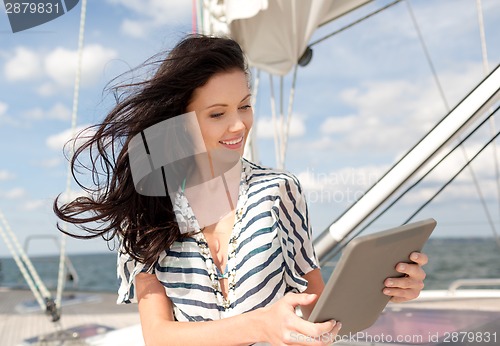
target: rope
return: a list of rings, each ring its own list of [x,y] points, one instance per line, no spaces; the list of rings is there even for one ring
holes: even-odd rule
[[[485,75],[489,75],[489,69],[488,58],[486,40],[485,35],[484,22],[483,17],[482,4],[481,0],[476,0],[476,4],[478,15],[479,29],[480,33],[481,45],[482,52],[483,70]]]
[[[252,162],[258,163],[258,157],[256,143],[256,129],[255,131],[256,126],[253,126],[250,130],[248,137],[249,137],[248,149],[250,153],[250,157]],[[253,110],[257,101],[257,96],[259,89],[260,79],[260,75],[261,69],[256,69],[257,73],[253,84],[252,91],[252,95],[251,102],[252,108]],[[255,109],[254,111],[254,124],[255,122]]]
[[[483,67],[484,75],[488,75],[490,70],[489,67],[487,49],[485,34],[484,21],[483,17],[482,4],[481,0],[476,0],[476,5],[478,16],[478,20],[480,36],[482,56]],[[497,187],[497,197],[499,212],[499,216],[500,214],[500,166],[498,161],[496,141],[495,140],[492,144],[493,157],[495,170],[496,183]],[[490,132],[492,136],[496,131],[495,121],[494,117],[490,117]],[[497,239],[497,243],[500,244],[500,240]]]
[[[192,0],[192,32],[193,34],[197,33],[197,7],[196,0]]]
[[[284,98],[283,96],[284,92],[284,82],[283,84],[284,79],[283,76],[280,76],[280,111],[279,134],[279,151],[278,155],[279,159],[278,168],[283,170],[284,166],[284,162],[282,156],[282,152],[284,144],[285,130],[285,123],[284,104],[283,106]]]
[[[285,133],[284,142],[282,150],[282,162],[285,162],[289,133],[290,126],[291,122],[293,107],[293,103],[295,94],[297,75],[298,66],[296,63],[293,75],[292,85],[289,98],[289,101],[287,113],[287,121]]]
[[[203,21],[203,17],[201,0],[197,0],[196,3],[196,7],[197,25],[197,32],[200,33],[204,33]]]
[[[279,167],[279,162],[280,158],[279,157],[279,137],[277,125],[276,112],[276,105],[274,91],[273,77],[272,74],[269,74],[270,79],[271,103],[272,120],[273,124],[274,133],[275,155],[276,162],[278,167]]]
[[[13,247],[7,235],[1,226],[0,229],[0,233],[10,253],[24,278],[28,285],[41,309],[41,310],[45,310],[45,305],[44,300],[28,272],[26,268]]]
[[[71,127],[72,129],[72,138],[74,138],[76,133],[76,124],[78,108],[79,94],[81,75],[83,51],[85,27],[86,11],[87,0],[83,0],[81,7],[80,25],[79,29],[78,48],[77,67],[74,86],[72,117]],[[65,269],[66,235],[62,233],[61,238],[60,258],[59,265],[57,291],[55,303],[60,309],[65,280]],[[65,192],[67,199],[70,195],[71,189],[71,177],[72,177],[70,164],[68,167],[66,183],[66,192]],[[74,144],[69,148],[70,152],[70,157],[74,154]],[[63,223],[64,230],[67,231],[67,223]]]
[[[51,299],[51,294],[43,283],[38,274],[31,261],[22,248],[17,239],[6,219],[3,213],[0,210],[0,219],[6,231],[6,235],[10,236],[10,238],[15,247],[11,247],[15,254],[16,249],[20,256],[29,273],[33,279],[36,286],[35,289],[40,294],[46,299]],[[3,238],[6,239],[6,243],[10,243],[7,238]],[[45,310],[45,305],[44,303],[42,309]],[[37,293],[33,292],[36,298]],[[22,271],[22,267],[18,267]]]

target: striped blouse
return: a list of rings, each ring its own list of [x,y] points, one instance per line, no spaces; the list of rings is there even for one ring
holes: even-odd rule
[[[218,271],[211,257],[208,245],[202,232],[175,242],[170,248],[162,253],[151,269],[132,259],[126,254],[118,254],[117,271],[120,284],[117,303],[128,303],[137,302],[134,287],[134,277],[141,272],[154,273],[165,288],[166,294],[173,304],[174,316],[177,321],[197,321],[216,320],[236,315],[269,305],[277,301],[289,291],[302,292],[307,288],[307,281],[301,276],[318,267],[318,262],[312,246],[312,232],[308,220],[308,210],[302,189],[296,177],[289,173],[262,167],[243,159],[239,194],[236,210],[236,218],[229,244],[227,265],[228,279],[228,291],[227,300],[223,295],[217,275]],[[183,192],[179,190],[174,206],[178,221],[180,216],[186,222],[179,222],[180,227],[187,227],[187,231],[199,231],[199,226]]]

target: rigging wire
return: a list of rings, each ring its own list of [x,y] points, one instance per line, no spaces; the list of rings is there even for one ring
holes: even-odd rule
[[[372,12],[365,16],[339,29],[321,38],[316,40],[309,44],[309,48],[337,34],[348,29],[361,22],[371,17],[376,14],[377,14],[398,3],[402,1],[403,0],[396,0],[391,3],[373,12]]]
[[[76,125],[78,109],[79,95],[82,65],[86,14],[87,0],[82,0],[80,20],[78,42],[78,47],[77,66],[74,87],[73,99],[72,118],[71,124],[72,134],[72,138],[74,138],[76,134]],[[61,309],[62,294],[64,287],[65,279],[66,239],[66,235],[62,233],[61,238],[59,268],[57,290],[55,302],[57,308]],[[65,192],[66,198],[70,198],[71,190],[71,180],[72,176],[70,163],[68,165],[66,184],[66,190]],[[69,157],[73,156],[76,144],[75,140],[69,147],[70,152]],[[63,229],[67,232],[67,224],[66,221],[63,225]]]
[[[448,157],[454,152],[467,140],[487,122],[500,108],[499,106],[492,112],[482,121],[464,138],[458,143],[445,155],[438,161],[424,174],[411,185],[402,192],[400,193],[398,197],[385,207],[382,211],[359,230],[357,231],[351,239],[357,237],[376,221],[391,208],[402,198],[410,191],[414,188],[443,162]],[[328,258],[333,258],[347,245],[347,241],[341,244],[336,251],[332,251],[328,256]],[[408,220],[403,223],[403,224],[408,222]]]
[[[445,106],[446,111],[450,112],[450,107],[441,84],[429,52],[424,40],[419,26],[413,11],[410,1],[406,0],[407,7],[409,12],[415,29],[428,64],[430,68],[435,82],[437,86],[442,100]]]
[[[427,61],[432,73],[434,79],[437,86],[443,102],[448,113],[451,109],[449,105],[435,68],[426,45],[422,34],[411,5],[409,0],[406,0],[407,7],[414,26],[416,31]],[[496,228],[484,197],[474,170],[472,166],[469,166],[468,168],[471,175],[477,192],[481,203],[486,215],[493,233],[497,238]],[[461,150],[465,160],[467,163],[469,160],[468,155],[465,148],[461,145]]]
[[[500,131],[499,131],[472,157],[469,161],[464,164],[460,170],[441,187],[435,194],[418,208],[404,223],[408,223],[410,221],[424,208],[442,192],[463,170],[471,164],[474,159],[478,157],[480,153],[484,151],[500,134]],[[497,235],[496,240],[498,245],[500,246],[500,240]]]

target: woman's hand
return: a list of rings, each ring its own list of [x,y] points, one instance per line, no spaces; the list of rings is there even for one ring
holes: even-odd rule
[[[335,337],[340,329],[341,324],[334,321],[328,321],[321,323],[313,323],[305,320],[296,315],[295,308],[300,305],[302,306],[311,304],[317,299],[317,295],[301,293],[297,294],[293,293],[289,293],[275,303],[267,307],[261,309],[262,316],[261,320],[264,339],[273,345],[299,345],[318,346],[329,345],[335,341]]]
[[[428,261],[428,257],[424,253],[414,252],[410,255],[410,260],[416,263],[412,264],[400,263],[395,267],[397,271],[405,275],[405,277],[393,278],[389,278],[385,280],[385,286],[383,293],[389,296],[392,296],[391,301],[396,303],[403,302],[417,298],[424,286],[423,282],[426,276],[425,272],[422,268]]]

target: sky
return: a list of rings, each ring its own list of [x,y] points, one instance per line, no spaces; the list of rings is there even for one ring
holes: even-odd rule
[[[285,168],[299,177],[309,203],[311,223],[316,237],[447,114],[447,108],[440,95],[405,2],[402,2],[316,45],[311,63],[299,69]],[[35,237],[29,242],[28,254],[52,254],[58,252],[57,243],[60,238],[52,208],[53,199],[66,189],[67,164],[62,147],[71,135],[71,123],[81,3],[71,11],[52,21],[26,31],[12,33],[4,7],[0,8],[0,211],[23,247],[28,236]],[[81,129],[101,121],[114,103],[105,90],[107,83],[161,51],[167,50],[192,29],[192,1],[156,0],[90,0],[87,7],[81,86],[76,124]],[[485,76],[476,3],[472,0],[411,0],[411,5],[449,107],[456,105]],[[415,218],[434,217],[439,223],[433,237],[488,237],[493,235],[470,174],[466,170]],[[376,230],[400,224],[460,168],[465,157],[460,150],[372,226]],[[269,96],[270,90],[266,75],[261,81],[254,110],[259,164],[276,166]],[[489,147],[472,165],[491,216],[500,232],[498,199],[493,150]],[[500,63],[500,1],[482,0],[489,71]],[[389,3],[384,0],[375,1],[317,30],[310,41],[324,36]],[[68,253],[108,252],[107,244],[101,239],[86,241],[67,238]],[[489,137],[491,129],[485,126],[466,143],[465,150],[471,157]],[[0,257],[10,256],[5,243],[0,240]],[[288,92],[291,78],[287,76],[284,81]]]

